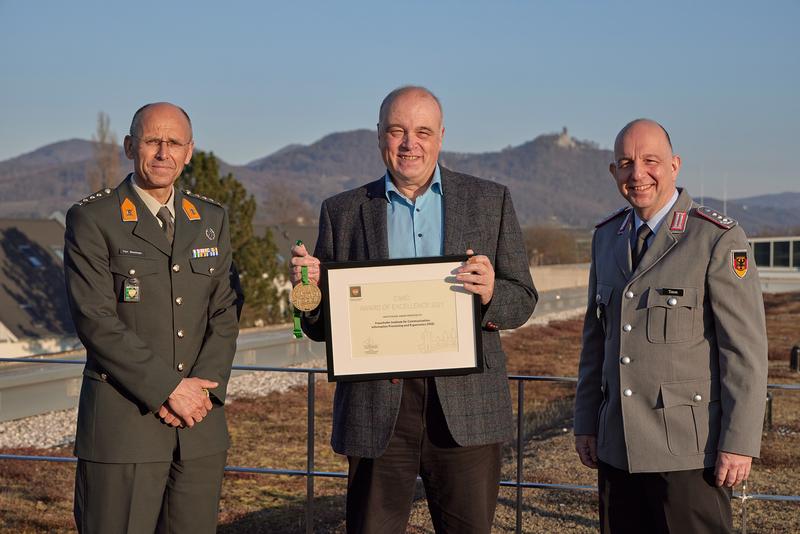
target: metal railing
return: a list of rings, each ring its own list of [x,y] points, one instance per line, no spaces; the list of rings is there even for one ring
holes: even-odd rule
[[[306,533],[312,533],[314,522],[314,481],[315,477],[332,478],[347,478],[347,473],[319,471],[315,471],[315,415],[316,381],[315,375],[328,373],[326,369],[314,368],[291,368],[243,365],[235,365],[231,368],[236,371],[299,373],[307,373],[307,445],[306,470],[266,468],[242,466],[226,466],[225,472],[272,475],[297,476],[307,477],[306,492],[305,515]],[[524,386],[526,382],[578,383],[576,377],[509,375],[508,380],[517,382],[517,404],[516,471],[515,480],[504,480],[499,483],[503,487],[512,487],[516,489],[515,507],[516,509],[515,532],[522,533],[522,510],[523,490],[534,489],[591,492],[597,492],[597,486],[587,485],[542,483],[524,481],[523,467],[525,434],[525,409],[524,405],[525,393]],[[746,505],[749,500],[792,502],[800,502],[800,495],[747,494],[743,492],[734,492],[733,498],[742,501],[742,534],[746,533]],[[77,462],[77,458],[52,456],[0,454],[0,460],[64,462]],[[24,363],[85,364],[85,360],[56,359],[0,358],[0,363]],[[768,390],[783,390],[800,391],[800,384],[768,384]],[[771,402],[769,402],[769,413],[771,421]]]

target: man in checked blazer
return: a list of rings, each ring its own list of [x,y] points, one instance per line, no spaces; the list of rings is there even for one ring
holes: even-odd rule
[[[748,477],[752,458],[759,455],[767,379],[767,341],[760,283],[743,229],[731,218],[693,203],[687,192],[675,186],[681,163],[664,128],[654,121],[639,119],[625,126],[616,139],[610,170],[623,197],[631,204],[598,224],[593,238],[588,308],[586,313],[575,410],[576,449],[583,464],[598,470],[601,532],[718,533],[732,531],[731,487]]]
[[[191,157],[193,145],[190,119],[182,109],[166,102],[144,105],[134,115],[129,134],[124,141],[126,155],[133,160],[134,171],[114,189],[101,190],[77,203],[67,214],[64,265],[72,318],[88,354],[80,396],[75,451],[78,461],[75,489],[75,519],[79,533],[122,533],[185,532],[196,534],[215,532],[220,489],[229,441],[224,410],[225,393],[238,336],[236,297],[230,281],[231,253],[228,219],[224,208],[208,199],[175,189],[173,184]]]
[[[335,451],[348,456],[347,531],[362,533],[404,533],[418,475],[422,477],[433,522],[438,533],[489,533],[499,489],[501,443],[514,435],[505,359],[498,330],[519,327],[531,316],[537,299],[520,230],[508,190],[504,186],[448,170],[437,163],[444,132],[440,102],[428,89],[409,86],[396,89],[385,98],[379,112],[378,142],[387,170],[386,175],[369,184],[327,199],[321,207],[319,236],[313,257],[301,245],[293,248],[292,282],[298,284],[302,265],[307,267],[312,281],[319,281],[319,263],[474,253],[456,276],[466,289],[479,295],[482,303],[482,336],[485,372],[463,376],[338,383],[335,396],[332,444]],[[302,326],[311,339],[325,340],[324,319],[319,309],[304,315]]]

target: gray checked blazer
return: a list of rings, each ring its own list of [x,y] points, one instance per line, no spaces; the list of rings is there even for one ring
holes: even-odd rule
[[[482,309],[482,339],[485,368],[482,374],[436,377],[436,386],[448,427],[455,441],[464,447],[505,441],[513,435],[512,414],[505,359],[498,330],[515,328],[525,323],[534,310],[537,296],[530,274],[524,243],[509,193],[505,186],[441,168],[444,211],[444,254],[463,254],[469,248],[488,257],[494,266],[496,279],[492,301]],[[364,186],[339,194],[324,201],[321,208],[318,239],[314,254],[322,262],[388,259],[387,206],[383,177]],[[334,402],[332,446],[337,453],[360,457],[377,457],[383,453],[391,436],[399,409],[403,386],[386,380],[337,383]],[[324,319],[322,310],[303,318],[303,328],[310,338],[320,341],[325,340]]]
[[[767,379],[767,340],[760,282],[744,232],[735,221],[693,203],[687,192],[683,190],[659,229],[636,270],[631,271],[629,238],[633,223],[632,211],[627,208],[598,225],[593,239],[588,308],[586,313],[575,408],[575,434],[596,434],[600,460],[631,472],[665,472],[713,467],[719,450],[755,457],[759,455]]]

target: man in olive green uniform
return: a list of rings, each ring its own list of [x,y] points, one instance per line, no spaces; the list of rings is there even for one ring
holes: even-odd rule
[[[79,457],[75,491],[75,520],[80,533],[215,532],[222,475],[229,443],[224,411],[225,394],[238,334],[235,299],[230,280],[231,256],[228,220],[225,210],[211,200],[174,189],[173,184],[191,157],[193,145],[190,119],[182,109],[168,103],[155,103],[137,110],[124,143],[125,153],[134,163],[134,171],[115,190],[105,189],[84,199],[68,211],[65,239],[65,274],[73,319],[87,354],[79,406],[75,453]]]
[[[621,193],[631,206],[614,214],[598,225],[593,238],[588,308],[586,313],[575,412],[576,449],[583,464],[598,470],[602,532],[638,532],[715,533],[732,531],[730,488],[748,477],[752,458],[759,455],[766,389],[767,347],[761,288],[745,234],[733,219],[693,203],[687,192],[674,186],[682,160],[673,153],[668,133],[656,122],[640,119],[627,124],[617,137],[610,170]]]

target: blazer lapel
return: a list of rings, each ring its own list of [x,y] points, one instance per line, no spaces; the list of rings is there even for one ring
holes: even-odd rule
[[[444,236],[444,255],[464,255],[466,250],[462,239],[464,229],[472,226],[465,219],[467,201],[465,197],[469,192],[457,187],[451,172],[445,168],[440,166],[443,200]]]
[[[185,196],[180,190],[176,189],[174,202],[175,216],[175,232],[172,249],[175,252],[183,251],[191,247],[196,241],[197,237],[203,226],[202,218],[191,220],[183,208],[183,201]]]
[[[627,281],[631,277],[631,262],[630,233],[633,219],[632,210],[629,210],[622,222],[617,231],[617,237],[613,252],[618,266]]]
[[[365,235],[367,259],[389,259],[387,220],[387,202],[385,194],[384,177],[381,178],[367,185],[367,200],[361,204],[361,214]]]
[[[132,202],[136,209],[137,218],[132,233],[138,237],[146,241],[170,257],[172,248],[169,243],[163,231],[158,224],[130,183],[133,178],[130,174],[117,189],[118,198],[121,208],[126,199]]]

